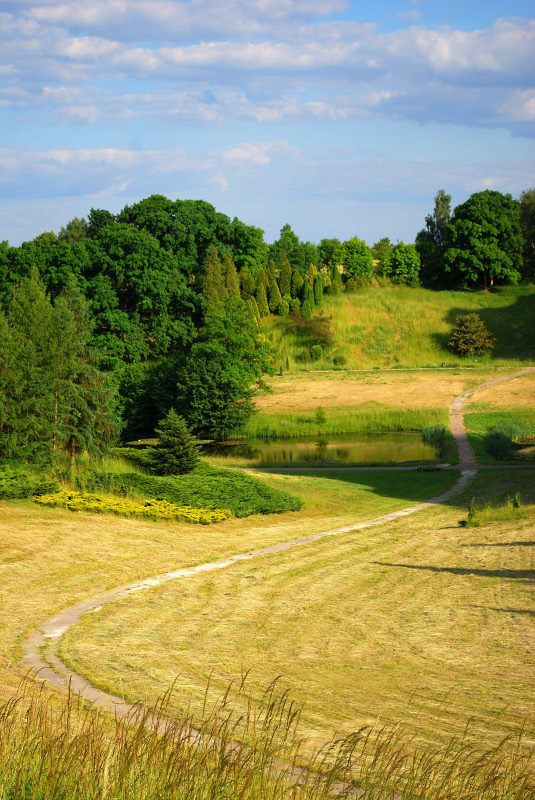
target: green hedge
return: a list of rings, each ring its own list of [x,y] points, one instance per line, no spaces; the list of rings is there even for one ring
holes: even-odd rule
[[[47,476],[31,474],[26,472],[8,467],[2,467],[0,470],[0,499],[18,499],[46,494],[58,491],[59,487],[58,481]]]
[[[165,500],[171,503],[199,508],[209,508],[213,509],[228,508],[239,518],[259,513],[265,514],[299,510],[302,506],[302,501],[278,489],[271,488],[258,479],[238,471],[227,469],[218,469],[202,463],[192,471],[184,475],[161,477],[136,473],[117,473],[92,471],[76,476],[76,489],[89,492],[103,491],[117,493],[128,496]]]

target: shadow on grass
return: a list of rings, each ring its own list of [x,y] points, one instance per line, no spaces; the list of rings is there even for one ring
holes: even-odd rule
[[[461,547],[520,547],[518,546],[527,547],[531,547],[535,546],[535,541],[518,541],[516,542],[492,543],[478,543],[462,544]]]
[[[527,609],[506,608],[492,607],[482,606],[476,605],[472,605],[469,607],[479,609],[493,611],[501,613],[505,613],[521,615],[535,616],[535,611]]]
[[[525,295],[525,287],[508,287],[503,291],[506,295],[511,296],[511,304],[495,307],[476,309],[468,300],[464,307],[460,306],[450,309],[444,318],[452,330],[455,325],[458,316],[473,313],[478,314],[496,341],[492,357],[500,359],[535,359],[535,291]],[[439,347],[448,352],[448,342],[451,335],[451,331],[445,334],[435,334],[434,338]],[[472,296],[467,292],[467,298]],[[515,292],[519,293],[515,298]]]
[[[535,570],[521,569],[488,569],[464,567],[437,567],[426,565],[413,565],[409,564],[374,561],[374,564],[396,568],[409,569],[464,576],[471,576],[487,578],[498,578],[516,580],[526,583],[535,583]]]

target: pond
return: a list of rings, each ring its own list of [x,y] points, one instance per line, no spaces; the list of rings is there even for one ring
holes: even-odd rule
[[[259,465],[287,466],[330,462],[347,465],[352,464],[387,464],[413,462],[438,462],[437,451],[431,446],[422,442],[420,433],[403,433],[342,434],[319,437],[305,437],[277,439],[252,439],[219,443],[211,443],[204,448],[205,454],[250,461]]]

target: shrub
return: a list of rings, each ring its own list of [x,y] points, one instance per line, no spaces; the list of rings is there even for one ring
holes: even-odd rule
[[[236,517],[244,517],[256,513],[269,514],[301,509],[302,501],[281,490],[271,488],[256,478],[235,470],[215,468],[201,462],[192,472],[178,476],[160,477],[135,473],[107,473],[95,471],[76,477],[77,489],[93,492],[98,491],[118,492],[124,495],[158,499],[181,505],[206,508],[230,508]]]
[[[191,471],[197,463],[199,458],[198,447],[195,439],[188,429],[185,420],[171,408],[167,416],[159,422],[160,426],[155,432],[159,437],[159,441],[154,450],[154,457],[155,471],[162,475],[183,474]]]
[[[343,366],[345,365],[347,361],[346,357],[342,354],[338,354],[334,356],[333,360],[333,364],[336,366]]]
[[[512,458],[514,454],[514,448],[513,443],[532,434],[532,429],[530,425],[520,420],[510,419],[508,420],[503,420],[489,428],[484,438],[484,443],[487,451],[491,456],[497,460],[506,460]]]
[[[322,406],[318,406],[315,410],[314,417],[314,421],[318,424],[324,424],[327,420],[326,414],[324,409]]]
[[[285,298],[283,298],[280,303],[278,309],[278,313],[279,315],[284,317],[288,316],[290,310],[290,306],[288,300]]]
[[[63,507],[73,511],[86,511],[96,513],[113,513],[121,516],[141,518],[155,520],[166,520],[190,523],[205,524],[220,522],[233,516],[229,509],[207,509],[176,505],[163,500],[150,499],[141,504],[129,499],[112,499],[96,495],[71,491],[63,491],[37,497],[35,502],[54,507]]]
[[[314,344],[310,349],[310,354],[311,360],[316,361],[320,360],[323,356],[323,350],[320,344]]]
[[[495,338],[490,333],[483,322],[477,314],[473,313],[458,316],[448,344],[449,348],[458,355],[465,356],[476,355],[483,352],[491,352],[494,346]]]
[[[21,470],[12,469],[8,467],[5,467],[0,470],[0,499],[20,499],[28,497],[41,495],[59,490],[59,485],[58,481],[47,476],[41,475],[29,474]]]

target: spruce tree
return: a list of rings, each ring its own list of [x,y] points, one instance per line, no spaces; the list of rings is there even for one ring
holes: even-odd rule
[[[196,465],[199,457],[198,446],[194,437],[189,431],[185,420],[175,412],[172,407],[166,417],[160,421],[159,426],[155,431],[159,438],[158,443],[155,448],[154,459],[155,470],[160,474],[165,475],[184,474],[191,471]]]
[[[323,280],[321,274],[317,274],[314,279],[313,291],[315,304],[317,305],[321,303],[323,299]]]
[[[291,284],[291,297],[301,297],[302,291],[304,280],[298,270],[294,268],[292,271]]]
[[[241,271],[239,276],[241,289],[241,296],[243,300],[247,301],[249,297],[252,297],[254,293],[254,279],[252,275],[248,269],[244,267]]]

